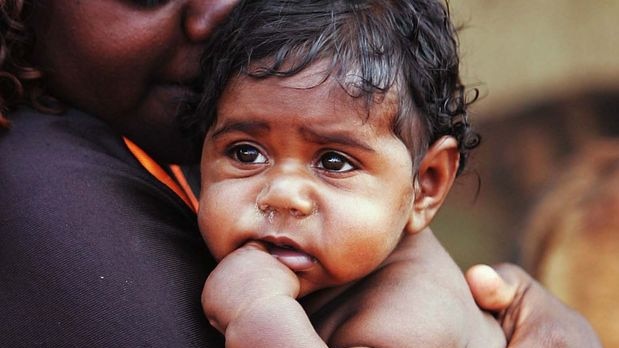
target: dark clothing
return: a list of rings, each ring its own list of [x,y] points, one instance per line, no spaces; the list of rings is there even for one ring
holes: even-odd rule
[[[199,233],[195,215],[175,194],[144,170],[127,149],[120,136],[96,118],[76,111],[70,111],[60,116],[42,114],[28,109],[10,114],[11,130],[0,130],[0,347],[223,347],[222,338],[210,327],[201,310],[200,295],[203,284],[214,264]]]

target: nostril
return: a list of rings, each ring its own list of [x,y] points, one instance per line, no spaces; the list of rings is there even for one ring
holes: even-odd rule
[[[267,204],[259,204],[257,207],[260,213],[264,215],[269,223],[273,223],[275,217],[276,209],[272,207]]]
[[[289,208],[289,213],[291,216],[299,218],[309,216],[317,212],[316,204],[313,202],[305,202],[304,204],[300,204],[295,208]]]
[[[259,203],[258,208],[261,212],[266,212],[271,209],[273,209],[268,206],[270,205],[264,204],[260,204]]]
[[[295,208],[289,210],[291,216],[292,215],[294,217],[301,217],[305,215],[304,213],[297,209],[293,209]]]
[[[290,215],[296,218],[300,218],[311,215],[315,212],[315,209],[308,207],[308,209],[286,208],[281,210],[287,210]],[[272,222],[276,213],[279,211],[275,208],[266,204],[259,204],[257,207],[260,212],[268,218],[270,222]]]
[[[280,214],[282,218],[285,216],[291,216],[297,218],[302,218],[311,215],[316,212],[316,203],[312,196],[311,188],[307,180],[290,175],[278,175],[271,178],[264,186],[258,194],[256,198],[256,208],[262,214]]]

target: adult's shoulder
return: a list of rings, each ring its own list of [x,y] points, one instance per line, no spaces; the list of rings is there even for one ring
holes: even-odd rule
[[[26,169],[41,168],[45,169],[49,168],[62,169],[62,166],[72,163],[79,162],[84,166],[94,162],[104,166],[125,166],[131,162],[129,154],[123,146],[121,137],[104,123],[95,117],[73,109],[57,115],[43,113],[27,108],[22,108],[10,114],[11,125],[9,129],[0,130],[0,169],[5,174],[12,172],[22,173]]]
[[[97,208],[99,216],[105,212],[104,204],[110,203],[120,207],[130,204],[133,209],[148,207],[151,203],[163,209],[165,203],[171,208],[193,220],[193,214],[185,208],[181,201],[143,169],[126,147],[121,136],[97,118],[76,110],[70,110],[60,115],[51,115],[28,109],[21,109],[10,115],[12,125],[10,129],[0,131],[0,193],[5,201],[17,203],[30,210],[30,214],[34,214],[43,207],[36,204],[49,205],[53,203],[61,204],[64,211],[81,210],[86,214],[88,208]],[[76,202],[79,206],[71,207],[71,202]],[[132,197],[140,198],[138,203]]]
[[[212,346],[208,342],[219,342],[219,337],[208,325],[201,311],[200,294],[204,280],[213,265],[198,230],[195,215],[183,202],[142,168],[125,146],[121,137],[96,118],[73,110],[61,115],[45,115],[27,109],[9,115],[13,127],[0,133],[0,306],[3,310],[4,325],[0,328],[0,335],[7,346],[81,346],[98,347],[121,346]]]

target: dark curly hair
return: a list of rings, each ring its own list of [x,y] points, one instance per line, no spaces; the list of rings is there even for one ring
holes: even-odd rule
[[[226,22],[215,32],[207,46],[202,62],[205,76],[204,93],[193,115],[185,119],[185,125],[203,136],[216,119],[217,102],[230,79],[240,73],[258,79],[275,76],[285,78],[296,74],[318,60],[330,62],[328,73],[352,96],[365,98],[366,104],[379,102],[392,87],[399,94],[399,105],[393,124],[393,131],[409,148],[416,166],[430,144],[446,134],[457,138],[461,155],[458,173],[462,172],[470,151],[478,145],[480,138],[471,128],[467,116],[467,106],[471,103],[465,99],[465,89],[460,80],[457,32],[449,17],[448,5],[436,0],[247,0],[241,2]]]
[[[24,0],[0,0],[0,128],[6,128],[10,125],[6,115],[10,109],[21,103],[26,103],[44,112],[58,113],[60,109],[47,105],[42,101],[46,97],[42,85],[42,72],[30,64],[28,60],[34,41],[34,37],[25,22],[32,5],[32,1]]]

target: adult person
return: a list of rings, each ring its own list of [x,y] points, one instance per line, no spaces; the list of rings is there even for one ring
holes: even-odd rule
[[[619,269],[619,239],[617,234],[619,230],[619,216],[615,215],[619,202],[619,140],[612,138],[595,138],[582,145],[557,172],[557,176],[531,211],[525,230],[523,242],[523,262],[541,283],[566,303],[584,314],[596,330],[605,347],[619,347],[619,312],[615,295],[619,290],[619,284],[616,280]]]
[[[222,339],[208,324],[200,310],[200,292],[213,262],[200,238],[194,213],[174,190],[179,190],[162,163],[190,163],[197,162],[199,149],[176,128],[175,115],[182,99],[193,92],[188,86],[198,74],[198,61],[204,39],[235,4],[234,0],[118,0],[92,1],[61,0],[0,0],[0,107],[3,125],[11,127],[0,134],[0,306],[4,310],[0,337],[6,346],[173,347],[223,347]],[[579,317],[551,299],[543,289],[529,286],[532,279],[509,268],[503,276],[511,283],[504,283],[487,269],[468,276],[482,307],[498,310],[508,335],[514,338],[513,347],[527,347],[519,339],[524,337],[539,346],[553,346],[544,336],[568,333],[578,342],[590,342],[590,329]],[[167,181],[167,186],[148,172],[142,164]],[[138,154],[133,142],[150,155]],[[65,110],[59,115],[45,112]]]

